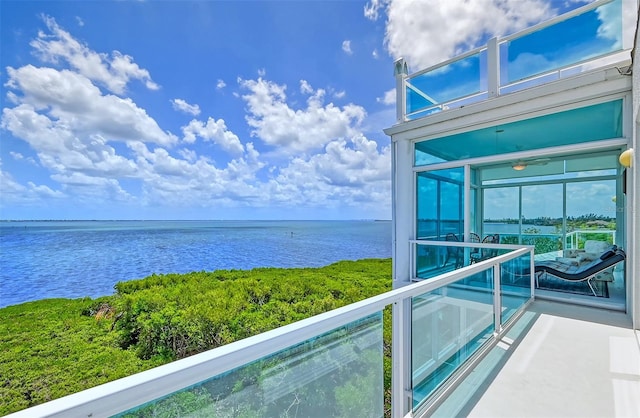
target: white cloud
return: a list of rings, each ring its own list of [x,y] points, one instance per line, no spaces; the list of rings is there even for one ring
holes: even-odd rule
[[[76,172],[71,173],[59,174],[52,175],[51,178],[62,185],[64,190],[69,194],[73,194],[78,199],[91,201],[95,199],[99,201],[103,201],[107,200],[111,202],[116,201],[124,202],[134,200],[134,197],[122,188],[117,180],[98,176],[91,176],[84,173]]]
[[[379,59],[379,54],[377,50],[378,49],[374,49],[372,52],[372,57],[375,59]]]
[[[155,121],[147,115],[146,111],[136,106],[131,99],[125,99],[112,95],[102,95],[99,89],[90,82],[86,77],[68,70],[59,71],[51,68],[37,68],[31,65],[27,65],[18,69],[7,67],[9,79],[5,86],[22,92],[21,105],[13,109],[3,108],[3,126],[6,118],[16,111],[16,116],[24,115],[29,107],[36,118],[46,118],[52,126],[58,129],[73,131],[81,136],[95,134],[115,141],[138,140],[166,145],[170,145],[178,141],[173,134],[162,131]],[[23,139],[35,136],[33,132],[22,130],[14,123],[12,132]],[[22,107],[21,111],[15,110]]]
[[[113,51],[111,57],[103,53],[97,53],[84,44],[75,39],[67,32],[60,27],[52,17],[43,15],[42,18],[47,28],[52,33],[39,32],[38,37],[29,44],[34,48],[37,55],[45,62],[58,64],[61,59],[67,62],[70,66],[89,79],[103,85],[112,92],[118,94],[123,94],[129,81],[133,79],[137,79],[145,83],[146,87],[152,90],[156,90],[160,87],[151,80],[149,72],[135,64],[132,57],[122,54],[118,51]]]
[[[305,80],[300,80],[300,89],[301,93],[306,94],[311,94],[313,93],[313,89],[309,83]]]
[[[193,105],[189,104],[185,100],[181,99],[175,99],[171,101],[174,109],[177,110],[194,115],[195,116],[199,115],[202,112],[197,104]]]
[[[216,85],[216,89],[218,89],[219,90],[224,88],[225,86],[226,88],[226,84],[222,79],[218,79]]]
[[[390,54],[394,59],[404,57],[412,68],[423,69],[485,43],[488,38],[515,32],[552,17],[555,13],[546,0],[479,0],[470,2],[466,1],[436,0],[420,1],[390,0],[387,5],[388,20],[386,27],[385,44]]]
[[[77,21],[78,26],[83,27],[85,24],[82,18],[78,16],[74,17],[76,18],[76,23]]]
[[[184,135],[183,141],[189,143],[195,142],[196,137],[200,137],[208,141],[212,141],[218,145],[227,152],[238,155],[244,153],[244,148],[240,140],[237,135],[227,129],[226,125],[224,120],[220,119],[216,121],[213,118],[209,117],[206,123],[193,119],[187,126],[181,127]]]
[[[163,128],[130,98],[105,93],[99,86],[104,86],[114,93],[123,94],[130,80],[138,79],[151,85],[151,78],[133,62],[133,58],[114,52],[109,55],[93,51],[60,28],[53,19],[44,17],[51,34],[41,34],[31,43],[41,58],[56,64],[56,69],[31,65],[7,69],[7,101],[0,120],[0,128],[28,144],[33,155],[11,151],[10,155],[18,161],[30,161],[47,171],[54,185],[39,185],[33,180],[19,183],[8,173],[0,171],[3,200],[43,205],[44,199],[63,199],[71,205],[79,203],[88,208],[117,203],[130,207],[141,206],[199,208],[244,207],[248,208],[305,206],[327,208],[349,206],[362,210],[369,207],[377,212],[390,201],[390,147],[379,150],[375,142],[362,135],[362,125],[367,115],[363,107],[352,104],[340,106],[325,102],[327,97],[344,98],[347,92],[313,87],[307,80],[299,80],[299,88],[306,100],[298,109],[287,103],[286,86],[262,79],[238,81],[247,112],[245,119],[256,141],[244,144],[226,125],[225,120],[212,117],[192,120],[182,128],[182,147],[174,147],[181,141]],[[196,115],[201,112],[198,106],[177,98],[171,101],[175,109]],[[198,140],[208,141],[224,152],[202,154],[201,148],[189,146]],[[225,83],[219,79],[216,88],[225,88]],[[10,191],[12,200],[4,198]]]
[[[26,157],[22,154],[17,152],[11,151],[8,153],[17,161],[25,161],[31,164],[36,166],[38,165],[36,161],[35,161],[33,157]]]
[[[297,201],[301,205],[335,207],[344,205],[372,209],[376,205],[386,205],[390,200],[390,148],[386,147],[379,153],[375,142],[367,139],[361,135],[357,135],[349,140],[337,140],[328,144],[324,152],[307,158],[293,158],[289,165],[281,169],[279,174],[270,183],[270,193],[276,201]]]
[[[2,192],[2,198],[0,201],[0,207],[15,204],[36,204],[43,199],[52,198],[62,198],[66,196],[62,191],[53,190],[47,186],[43,185],[37,185],[32,182],[27,182],[26,186],[19,183],[13,178],[11,174],[1,169],[0,165],[0,189]]]
[[[242,97],[247,103],[249,113],[246,118],[249,125],[253,128],[252,136],[257,137],[265,143],[276,148],[280,152],[291,155],[321,149],[334,139],[350,137],[358,133],[358,127],[366,115],[364,108],[353,104],[349,104],[340,108],[330,103],[325,106],[323,102],[325,91],[321,89],[316,90],[309,98],[305,109],[294,110],[287,105],[285,92],[286,87],[260,78],[256,80],[240,80],[241,87],[250,92]]]
[[[369,19],[374,21],[378,19],[380,13],[380,9],[384,8],[384,0],[372,0],[364,6],[364,15]]]
[[[622,14],[622,22],[620,19],[620,10],[615,3],[609,3],[596,9],[598,14],[598,18],[601,22],[597,32],[598,37],[615,41],[615,43],[611,48],[618,49],[623,49],[623,39],[628,40],[630,45],[633,43],[634,36],[636,15],[632,12]],[[623,33],[623,29],[627,29],[627,33]]]
[[[383,97],[381,98],[376,98],[376,101],[388,105],[395,105],[396,101],[396,89],[392,89],[385,92]]]
[[[344,40],[342,44],[342,49],[346,54],[351,55],[353,54],[353,52],[351,48],[351,41],[349,40]]]

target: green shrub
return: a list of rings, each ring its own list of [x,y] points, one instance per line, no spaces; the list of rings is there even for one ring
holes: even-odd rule
[[[143,279],[117,283],[115,295],[96,299],[55,299],[32,302],[0,309],[0,400],[0,416],[161,365],[169,361],[204,351],[320,313],[391,290],[391,259],[340,262],[321,268],[287,269],[265,268],[247,271],[235,270],[181,274],[153,275]],[[198,408],[206,399],[206,394],[196,393],[184,397],[170,408]],[[385,354],[390,355],[390,318],[385,315]],[[385,382],[390,382],[390,360],[385,357]],[[349,399],[346,388],[341,400]]]

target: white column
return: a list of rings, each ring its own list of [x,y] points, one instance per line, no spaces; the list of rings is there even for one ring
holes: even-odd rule
[[[627,258],[625,263],[627,284],[630,288],[629,296],[631,300],[627,299],[627,308],[631,315],[634,329],[640,330],[640,193],[638,189],[640,185],[640,167],[638,155],[640,151],[640,66],[637,65],[640,54],[636,48],[633,60],[632,89],[633,104],[632,109],[632,140],[630,145],[634,150],[631,167],[627,168],[627,207],[629,224],[627,228]],[[640,45],[640,32],[636,32],[636,45]],[[638,16],[636,1],[636,16]]]
[[[393,287],[398,288],[410,283],[410,246],[409,241],[415,238],[415,214],[414,210],[415,206],[413,160],[413,148],[411,142],[407,140],[396,141],[392,140],[392,145],[393,170],[392,174],[393,192],[392,200],[393,223]]]
[[[498,45],[498,38],[491,38],[487,44],[487,83],[488,97],[491,98],[499,96],[500,76],[500,61]]]

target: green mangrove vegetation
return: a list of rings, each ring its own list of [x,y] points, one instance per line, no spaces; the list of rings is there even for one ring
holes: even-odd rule
[[[0,415],[4,415],[195,354],[391,290],[391,259],[370,259],[356,261],[345,261],[318,268],[261,268],[250,270],[223,270],[182,274],[153,275],[144,279],[117,283],[114,295],[93,299],[51,299],[0,308]],[[327,399],[348,410],[362,381],[353,377],[342,389],[327,395]],[[207,402],[210,390],[182,394],[173,409],[184,413]],[[385,391],[388,397],[390,385],[390,314],[385,311],[383,323],[385,364],[384,369]],[[152,412],[144,410],[134,416],[146,416]]]

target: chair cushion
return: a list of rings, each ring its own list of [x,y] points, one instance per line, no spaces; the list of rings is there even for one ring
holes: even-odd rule
[[[608,243],[604,241],[594,240],[586,240],[584,246],[585,253],[586,252],[600,254],[607,250],[612,246]]]
[[[615,255],[615,251],[617,250],[617,246],[615,245],[613,245],[610,249],[604,252],[600,257],[601,260],[604,260],[614,255]]]
[[[581,253],[579,253],[577,257],[579,263],[581,263],[593,261],[599,259],[599,253],[585,252]]]
[[[555,261],[566,264],[575,265],[577,266],[579,263],[578,259],[575,257],[557,257],[556,256]]]

